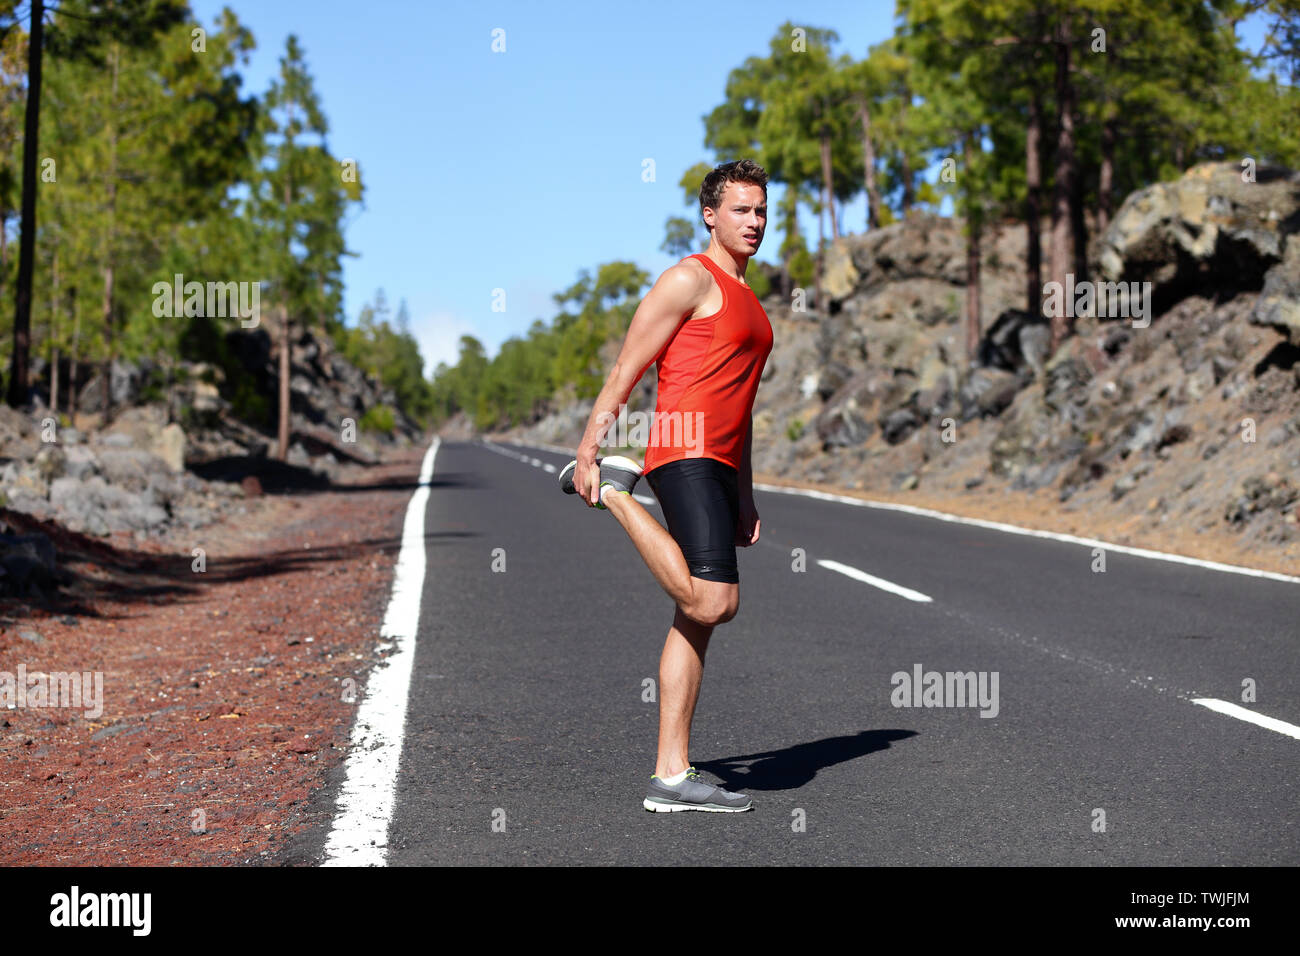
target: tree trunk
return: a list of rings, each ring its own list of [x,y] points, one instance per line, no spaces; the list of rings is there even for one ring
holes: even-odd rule
[[[829,210],[832,239],[838,239],[839,235],[834,200],[830,137],[828,128],[823,125],[820,140],[820,145],[823,186],[826,205]]]
[[[1056,29],[1056,92],[1058,116],[1058,137],[1056,146],[1050,265],[1051,280],[1060,283],[1063,291],[1074,257],[1071,240],[1071,199],[1073,192],[1074,146],[1074,92],[1069,73],[1070,66],[1069,25],[1063,17],[1058,21]],[[1073,308],[1064,304],[1058,314],[1051,315],[1051,335],[1050,350],[1053,354],[1071,331],[1072,323],[1068,314]]]
[[[1111,220],[1113,198],[1113,182],[1116,141],[1116,124],[1112,118],[1103,124],[1101,132],[1101,162],[1099,174],[1098,197],[1098,231],[1105,232]]]
[[[7,238],[6,236],[8,219],[10,218],[8,209],[0,210],[0,288],[3,283],[3,278],[7,276]]]
[[[279,409],[277,458],[282,461],[287,460],[287,455],[290,432],[289,406],[290,396],[289,382],[291,365],[290,360],[290,315],[286,297],[281,306],[281,334],[279,364]]]
[[[293,199],[293,185],[289,164],[293,147],[294,101],[287,103],[287,130],[281,167],[284,173],[283,198],[285,217],[283,222],[284,232],[283,236],[286,274],[281,277],[281,336],[279,362],[279,403],[277,456],[280,461],[287,461],[290,433],[290,403],[291,345],[290,324],[292,283],[290,273],[293,269],[292,238],[292,227],[289,217]]]
[[[58,319],[59,295],[58,249],[55,243],[52,253],[52,286],[50,332],[52,352],[50,398],[50,407],[57,420],[59,392],[59,376]]]
[[[825,246],[825,229],[824,216],[819,216],[819,225],[818,242],[813,256],[814,266],[814,308],[822,310],[822,286],[823,264],[823,254]]]
[[[864,163],[864,186],[867,198],[867,229],[871,230],[879,227],[880,219],[880,197],[875,175],[875,155],[871,132],[871,124],[868,104],[864,97],[858,100],[858,114],[862,127],[862,139]]]
[[[80,322],[79,317],[79,306],[77,298],[77,289],[74,284],[69,291],[73,314],[74,325],[71,346],[69,380],[70,399],[69,406],[69,413],[75,428],[75,417],[77,413],[79,393],[78,383],[79,335]]]
[[[44,0],[31,0],[31,10],[27,98],[25,114],[22,181],[20,259],[16,290],[13,347],[7,399],[9,405],[16,408],[26,403],[29,383],[30,320],[36,222],[37,158],[42,60]]]
[[[1041,238],[1041,218],[1040,197],[1042,184],[1041,161],[1042,119],[1041,104],[1036,87],[1030,89],[1028,125],[1026,136],[1026,222],[1027,238],[1026,283],[1026,310],[1032,315],[1041,315],[1043,298]]]
[[[288,274],[282,277],[281,336],[279,363],[279,410],[278,433],[278,459],[287,462],[290,432],[290,376],[291,372],[290,297],[291,287]],[[293,193],[291,176],[286,167],[283,198],[286,214],[284,239],[285,245],[286,269],[292,269],[291,228],[287,215],[292,206]],[[286,137],[286,157],[292,151],[292,134]],[[292,128],[293,118],[292,103],[289,108],[289,127]]]
[[[980,266],[981,252],[980,248],[982,224],[980,211],[974,199],[968,199],[966,285],[966,350],[968,367],[973,368],[976,363],[981,332],[980,314],[981,310],[981,277]],[[975,146],[973,134],[968,133],[964,139],[964,166],[969,169]]]
[[[115,345],[113,323],[113,312],[115,277],[113,253],[115,236],[116,166],[117,155],[116,98],[118,87],[119,60],[116,42],[111,49],[112,65],[112,96],[110,100],[108,127],[107,214],[107,240],[105,246],[104,285],[102,305],[102,316],[104,325],[106,353],[102,383],[103,422],[107,423],[111,414],[112,398],[111,381],[112,367],[115,356]]]
[[[1147,130],[1143,129],[1139,135],[1139,153],[1142,157],[1144,182],[1151,183],[1156,180],[1156,176],[1153,151],[1150,144],[1150,136]]]
[[[790,261],[800,236],[798,220],[798,193],[796,184],[788,184],[780,203],[785,212],[786,239],[783,244],[782,263],[782,295],[788,302],[793,291],[794,283],[790,271]]]
[[[112,398],[111,383],[114,344],[113,339],[112,306],[114,290],[114,272],[111,263],[104,267],[104,287],[102,305],[102,313],[105,331],[106,345],[106,356],[103,362],[103,373],[101,378],[103,422],[107,423],[111,409]]]
[[[911,92],[905,85],[901,94],[900,124],[902,193],[900,207],[902,217],[906,219],[915,201],[914,178],[910,157],[907,150],[906,121],[910,106]]]
[[[1071,178],[1072,182],[1070,201],[1071,228],[1075,279],[1076,286],[1088,278],[1087,254],[1088,237],[1084,209],[1084,179],[1076,164],[1076,168],[1072,170]]]

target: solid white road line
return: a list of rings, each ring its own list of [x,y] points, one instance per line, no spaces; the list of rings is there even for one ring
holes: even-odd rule
[[[1286,735],[1300,740],[1300,726],[1253,712],[1234,703],[1212,698],[1196,698],[1191,701],[1216,712],[1237,718],[1248,722]]]
[[[435,437],[423,460],[417,487],[408,505],[390,599],[380,635],[392,641],[392,652],[371,670],[355,719],[336,816],[325,845],[325,866],[381,866],[386,863],[387,835],[395,800],[395,786],[401,753],[426,563],[424,534],[426,509],[439,439]]]
[[[904,587],[833,560],[819,559],[815,562],[821,566],[840,573],[854,579],[916,602],[931,602],[932,598],[920,592]]]
[[[1004,523],[955,515],[916,506],[875,501],[810,489],[784,487],[755,482],[755,490],[795,495],[871,508],[896,511],[1015,534],[1051,539],[1150,559],[1167,561],[1200,567],[1212,570],[1241,574],[1291,583],[1300,583],[1300,577],[1188,557],[1170,553],[1115,544],[1096,539],[1055,532],[1024,528]]]

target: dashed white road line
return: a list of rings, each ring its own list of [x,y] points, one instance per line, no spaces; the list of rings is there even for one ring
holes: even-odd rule
[[[854,579],[916,602],[931,602],[932,598],[927,595],[872,575],[853,567],[831,560],[819,559],[815,562],[820,566],[840,573]]]
[[[1192,702],[1216,712],[1237,718],[1267,729],[1281,733],[1296,739],[1300,739],[1300,726],[1275,718],[1262,715],[1231,702],[1213,698],[1194,698]]]
[[[1156,560],[1162,560],[1231,573],[1235,573],[1291,583],[1300,583],[1300,577],[1274,572],[1194,558],[1171,553],[1116,544],[1096,539],[1055,532],[1026,528],[1001,522],[966,517],[917,506],[871,500],[812,489],[773,485],[756,481],[753,486],[756,490],[801,496],[883,510],[890,510],[1009,533],[1061,541]],[[521,447],[534,446],[561,453],[572,453],[571,449],[540,442],[531,442],[527,444],[515,443]]]
[[[523,443],[511,440],[509,443],[521,447],[534,447],[561,454],[567,454],[570,458],[574,457],[574,448],[536,441]]]
[[[1300,583],[1300,577],[1200,559],[1164,552],[1115,544],[1097,539],[1021,527],[1005,523],[966,517],[917,506],[876,501],[812,489],[787,487],[755,482],[755,490],[795,495],[877,509],[895,511],[1014,534],[1056,540],[1119,553],[1290,583]],[[1254,712],[1233,703],[1212,698],[1180,696],[1209,709],[1299,739],[1300,726]],[[929,596],[832,560],[818,559],[817,564],[868,584],[917,602],[933,602]],[[560,453],[571,453],[571,449],[532,441],[529,445]],[[517,454],[498,448],[503,454]],[[524,443],[513,443],[525,448]]]
[[[391,654],[372,670],[357,712],[345,766],[345,778],[338,800],[338,811],[325,844],[325,866],[382,866],[386,863],[387,835],[395,800],[395,786],[401,753],[426,563],[424,532],[426,507],[440,438],[435,437],[424,457],[417,486],[408,505],[390,599],[380,634],[393,642]]]
[[[491,450],[531,465],[541,468],[549,473],[557,473],[558,469],[552,464],[544,462],[534,457],[514,452],[490,441],[484,439],[483,446]],[[644,505],[649,506],[657,505],[657,500],[652,497],[633,492],[632,497]],[[564,453],[571,453],[571,451],[558,446],[538,445],[549,450]]]

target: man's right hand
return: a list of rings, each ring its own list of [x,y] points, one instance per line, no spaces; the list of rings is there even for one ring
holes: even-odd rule
[[[594,507],[599,500],[600,470],[594,455],[585,455],[580,453],[576,456],[577,464],[573,478],[575,490],[580,498],[590,507]]]

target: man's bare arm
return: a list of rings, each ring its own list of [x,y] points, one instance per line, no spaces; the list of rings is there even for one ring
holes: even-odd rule
[[[602,437],[617,417],[618,408],[625,403],[631,391],[674,334],[683,318],[697,307],[708,288],[707,276],[684,265],[676,265],[665,271],[639,305],[630,324],[619,354],[593,407],[585,433],[577,451],[581,473],[584,460],[593,464]],[[576,474],[574,483],[581,495],[585,492]]]

